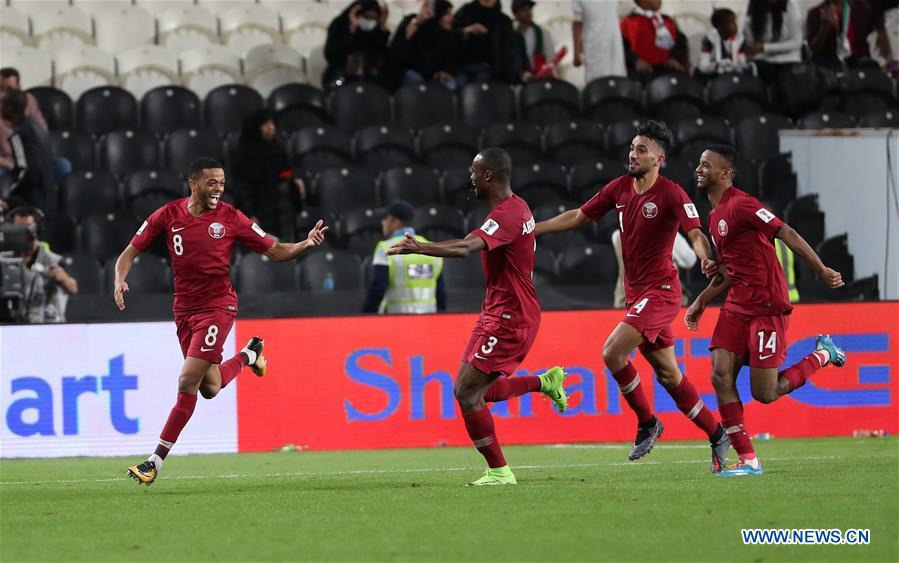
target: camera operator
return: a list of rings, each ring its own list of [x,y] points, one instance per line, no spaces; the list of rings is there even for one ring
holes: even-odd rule
[[[68,297],[79,292],[76,280],[67,273],[60,264],[62,257],[48,250],[48,246],[39,239],[45,214],[38,208],[29,206],[20,206],[10,211],[7,216],[7,222],[16,225],[27,225],[31,248],[15,253],[5,253],[7,258],[16,257],[21,259],[23,290],[21,305],[20,322],[33,323],[54,323],[65,322],[65,313]]]

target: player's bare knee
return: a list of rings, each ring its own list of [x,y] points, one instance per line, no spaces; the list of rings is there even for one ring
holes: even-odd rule
[[[218,393],[220,389],[218,388],[214,388],[210,386],[201,386],[199,390],[201,396],[205,399],[211,399],[215,397]]]
[[[753,389],[752,392],[753,398],[761,403],[765,404],[769,404],[775,401],[779,398],[779,394],[777,393],[776,389],[770,389],[766,388],[764,389]]]
[[[682,376],[677,372],[665,370],[658,370],[656,373],[656,378],[661,385],[667,389],[673,389],[678,385]]]
[[[626,354],[621,354],[614,346],[607,343],[603,348],[602,355],[603,361],[607,368],[613,373],[621,370],[627,364],[627,358]]]
[[[711,379],[713,387],[717,393],[732,391],[735,388],[733,380],[727,372],[723,370],[713,369]]]

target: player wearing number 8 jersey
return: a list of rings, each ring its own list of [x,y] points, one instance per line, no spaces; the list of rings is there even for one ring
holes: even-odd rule
[[[321,244],[328,228],[319,221],[303,242],[287,244],[275,241],[237,209],[220,200],[225,188],[224,172],[219,162],[203,157],[191,163],[188,174],[191,195],[168,203],[156,211],[144,222],[116,262],[114,297],[119,310],[125,309],[124,295],[129,290],[126,278],[137,256],[149,248],[156,238],[164,237],[170,254],[174,278],[174,313],[178,337],[185,360],[181,371],[177,400],[163,428],[155,452],[144,462],[129,468],[129,476],[148,486],[155,480],[167,455],[194,411],[198,390],[205,399],[210,399],[235,378],[244,366],[249,366],[259,377],[265,373],[266,361],[262,355],[263,341],[256,336],[235,356],[222,363],[222,350],[237,313],[237,296],[231,284],[229,273],[233,247],[238,241],[257,253],[262,253],[273,261],[293,260],[307,250]]]
[[[465,349],[454,390],[468,434],[489,465],[484,475],[468,485],[511,485],[517,482],[506,462],[494,429],[494,421],[486,403],[505,400],[530,392],[542,392],[552,399],[561,412],[565,410],[568,401],[563,386],[564,372],[556,366],[538,376],[513,376],[517,367],[526,356],[536,338],[540,320],[540,309],[532,279],[535,257],[534,218],[526,202],[511,191],[512,162],[507,152],[498,148],[488,148],[476,156],[472,164],[471,185],[478,198],[486,199],[491,209],[483,225],[462,239],[439,242],[418,241],[411,233],[388,249],[387,254],[419,254],[450,258],[464,257],[478,251],[481,255],[487,289],[480,317]]]
[[[644,392],[639,374],[628,359],[637,346],[653,368],[661,384],[672,397],[679,409],[709,437],[713,453],[728,450],[726,434],[700,398],[694,386],[681,372],[676,361],[671,323],[680,313],[681,289],[677,273],[671,259],[675,236],[679,227],[685,232],[705,272],[714,271],[716,267],[710,256],[709,242],[702,233],[698,213],[683,188],[659,174],[672,141],[672,134],[664,124],[649,120],[638,128],[629,150],[628,174],[611,181],[584,205],[537,224],[537,235],[574,229],[615,209],[618,216],[624,266],[628,312],[604,343],[603,360],[615,379],[627,403],[637,416],[638,430],[628,459],[635,460],[649,453],[665,426],[654,416]]]
[[[778,372],[786,358],[787,346],[786,336],[791,309],[785,277],[776,257],[774,238],[780,238],[796,254],[811,264],[830,288],[837,288],[843,285],[840,273],[828,268],[800,235],[763,206],[757,199],[733,186],[735,150],[727,145],[713,145],[702,153],[696,172],[698,186],[706,192],[713,208],[709,216],[710,235],[717,249],[720,262],[719,273],[688,309],[684,320],[689,329],[695,330],[706,306],[725,290],[729,289],[711,340],[713,371],[712,380],[716,393],[722,422],[741,460],[732,466],[725,467],[713,459],[712,471],[721,476],[762,474],[762,469],[745,428],[742,404],[736,388],[736,379],[742,365],[749,364],[753,398],[763,403],[769,403],[803,385],[814,372],[828,364],[845,365],[846,355],[825,334],[818,337],[815,351],[793,366]]]

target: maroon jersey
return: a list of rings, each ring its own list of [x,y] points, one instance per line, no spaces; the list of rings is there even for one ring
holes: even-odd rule
[[[681,187],[667,178],[660,176],[650,189],[643,194],[638,194],[633,187],[634,179],[629,176],[622,176],[610,182],[580,208],[590,220],[599,220],[608,210],[617,209],[621,238],[622,254],[625,270],[625,286],[627,303],[632,304],[643,294],[652,289],[670,289],[680,296],[680,283],[672,258],[673,246],[678,226],[686,233],[695,228],[701,228],[699,216],[695,206]]]
[[[753,316],[775,315],[792,311],[785,277],[777,259],[773,239],[776,232],[784,223],[763,207],[757,199],[734,187],[729,187],[724,193],[720,202],[709,214],[709,228],[712,241],[717,248],[719,260],[723,262],[732,281],[724,307],[732,311]]]
[[[274,240],[242,213],[230,204],[221,201],[215,210],[206,211],[199,217],[193,216],[188,210],[189,198],[181,198],[165,205],[153,213],[143,224],[131,240],[131,244],[140,252],[144,252],[158,236],[165,236],[174,275],[174,313],[180,314],[209,309],[222,309],[236,312],[237,296],[229,276],[230,262],[235,241],[239,241],[257,253],[265,252],[273,246]]]
[[[472,233],[484,240],[488,249],[482,253],[482,262],[486,283],[486,293],[481,314],[505,319],[502,324],[513,327],[527,327],[540,321],[540,308],[532,278],[535,260],[536,239],[534,218],[526,202],[521,198],[513,194],[491,210],[483,225]]]

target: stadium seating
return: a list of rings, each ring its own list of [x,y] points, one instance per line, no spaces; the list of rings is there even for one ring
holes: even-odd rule
[[[177,55],[167,48],[156,45],[137,45],[121,53],[116,56],[121,84],[137,98],[142,98],[150,91],[160,87],[167,87],[177,84],[180,80]],[[192,124],[184,124],[180,126],[189,126]]]
[[[554,161],[570,167],[580,162],[601,158],[605,156],[605,132],[601,125],[589,120],[571,120],[550,124],[546,129],[544,140],[547,156]]]
[[[64,91],[48,86],[31,88],[28,92],[35,97],[50,130],[70,129],[74,124],[74,105],[70,96]]]
[[[256,47],[280,42],[279,21],[277,14],[265,6],[252,3],[238,3],[230,2],[222,4],[219,18],[223,43],[239,55],[246,56]]]
[[[111,7],[97,11],[94,15],[94,27],[97,46],[109,53],[118,53],[142,45],[152,44],[156,37],[156,30],[154,26],[146,24],[154,19],[151,14],[141,7],[120,2]]]
[[[539,160],[542,156],[542,130],[537,124],[526,122],[510,122],[506,123],[495,123],[485,128],[482,137],[482,144],[485,148],[490,147],[500,147],[506,150],[511,156],[513,163]]]
[[[443,168],[458,166],[470,166],[473,156],[479,151],[479,131],[462,123],[445,123],[428,126],[421,131],[419,138],[419,153],[423,161],[432,166]]]
[[[365,166],[379,170],[384,170],[400,166],[415,164],[417,160],[415,148],[415,141],[409,130],[400,126],[384,125],[377,125],[368,127],[358,130],[355,136],[355,151],[357,160]]]
[[[326,169],[320,172],[315,183],[314,198],[318,205],[324,209],[335,211],[345,210],[351,207],[361,205],[373,206],[378,204],[375,172],[354,164]]]
[[[53,57],[69,49],[93,45],[93,26],[91,16],[74,6],[64,5],[53,5],[42,2],[33,4],[42,4],[44,8],[31,14],[32,33],[35,46]]]
[[[69,46],[61,50],[54,56],[55,83],[72,98],[77,99],[85,92],[94,88],[110,85],[117,83],[115,58],[110,54],[94,46],[84,45],[80,46]]]
[[[159,13],[157,21],[158,25],[159,43],[173,52],[178,53],[204,47],[210,44],[219,42],[217,23],[216,17],[207,10],[200,6],[185,2],[171,3],[160,1],[159,4],[164,7]],[[203,57],[199,54],[198,59]],[[201,98],[203,94],[198,93]],[[230,63],[228,67],[230,72]]]
[[[180,128],[187,128],[198,129],[201,125],[201,103],[196,94],[185,88],[177,86],[161,86],[148,91],[141,100],[141,122],[144,129],[158,135],[164,135]]]
[[[126,90],[112,86],[104,86],[87,90],[79,98],[76,105],[76,120],[80,130],[93,135],[101,135],[113,130],[120,129],[134,128],[137,124],[137,103],[134,97]]]
[[[451,239],[464,238],[466,232],[464,216],[460,210],[454,207],[437,204],[416,207],[412,223],[418,233],[433,241],[439,241]]]
[[[222,140],[215,132],[207,129],[199,129],[186,128],[173,131],[165,139],[163,143],[163,152],[165,164],[168,169],[180,174],[186,174],[191,161],[201,157],[210,157],[224,164],[225,156]]]
[[[481,129],[495,123],[511,122],[516,120],[516,111],[515,96],[511,87],[505,84],[493,82],[477,82],[468,84],[462,89],[459,102],[460,106],[461,121],[470,126]]]
[[[351,132],[364,127],[391,121],[390,116],[390,94],[375,84],[355,82],[356,83],[348,83],[336,88],[330,93],[329,104],[335,125],[346,131]]]
[[[85,218],[80,224],[79,251],[94,256],[99,260],[104,262],[109,259],[118,256],[124,249],[140,225],[139,220],[129,212],[125,211],[110,213],[101,212],[93,214]]]
[[[558,261],[559,282],[563,285],[589,285],[612,284],[616,283],[618,266],[614,251],[611,246],[598,244],[584,244],[576,246],[570,246],[560,251]]]
[[[242,81],[241,62],[239,57],[229,48],[221,45],[207,44],[182,51],[167,45],[170,49],[180,53],[181,71],[185,86],[189,88],[201,98],[205,98],[211,91],[221,86],[238,84]]]
[[[92,214],[99,213],[103,214],[113,212],[118,208],[119,196],[119,188],[116,178],[109,172],[105,170],[79,170],[71,173],[66,176],[61,186],[60,192],[61,208],[67,215],[79,220]]]
[[[62,264],[68,274],[77,280],[79,295],[99,295],[107,293],[111,286],[107,286],[102,267],[100,263],[94,256],[82,254],[67,254],[63,259]]]
[[[25,90],[39,86],[51,86],[53,75],[52,61],[50,56],[46,51],[30,46],[24,45],[16,47],[3,47],[3,65],[21,69],[20,86]]]
[[[642,84],[637,81],[624,77],[610,76],[595,79],[586,85],[582,93],[582,102],[584,114],[588,117],[603,124],[608,124],[621,119],[642,116],[645,112],[645,94]]]
[[[414,205],[420,205],[436,203],[440,202],[440,186],[438,177],[433,169],[423,166],[399,166],[388,170],[382,174],[380,183],[381,201],[385,206],[395,199],[403,199]]]
[[[282,264],[273,262],[263,255],[250,252],[241,255],[235,267],[235,274],[236,288],[240,293],[263,295],[278,291],[296,291],[299,286],[298,274],[292,262]]]
[[[318,252],[310,253],[302,258],[300,262],[300,286],[303,290],[313,292],[327,292],[337,290],[356,290],[361,288],[361,262],[359,258],[350,252],[337,249],[331,249]],[[373,252],[374,244],[369,251]]]
[[[172,272],[165,258],[149,254],[143,254],[135,258],[127,279],[130,291],[134,294],[151,294],[156,293],[163,294],[172,292]],[[112,257],[105,262],[105,287],[110,288],[114,287],[116,257]]]
[[[428,126],[454,121],[455,112],[455,102],[452,93],[440,84],[432,83],[423,83],[400,87],[393,95],[395,103],[397,123],[409,129],[422,129]]]
[[[528,81],[522,86],[519,95],[522,118],[527,121],[541,125],[547,125],[555,122],[574,119],[580,115],[580,98],[577,88],[572,84],[559,80]]]
[[[123,129],[109,132],[101,137],[98,144],[98,154],[100,167],[111,172],[115,175],[121,177],[138,170],[154,168],[159,163],[158,142],[153,134],[142,130]]]
[[[705,93],[701,84],[697,81],[686,76],[670,75],[662,75],[653,79],[647,86],[647,103],[653,113],[659,118],[667,122],[672,122],[684,117],[697,117],[703,114]]]
[[[448,289],[477,289],[485,286],[480,257],[476,254],[472,254],[465,258],[461,259],[450,259],[444,260],[443,272],[442,274]]]
[[[348,134],[338,128],[330,126],[320,126],[304,128],[292,134],[290,138],[290,154],[294,156],[296,165],[304,170],[317,171],[337,166],[342,166],[352,162],[352,141]]]
[[[716,77],[709,82],[706,89],[710,109],[733,123],[735,123],[741,119],[763,113],[767,104],[766,86],[761,79],[747,74],[732,74]]]
[[[72,165],[75,170],[91,169],[95,166],[93,146],[93,141],[90,135],[81,131],[75,130],[51,130],[49,137],[55,155],[61,157],[66,158]]]
[[[179,195],[186,195],[187,190],[178,173],[163,168],[151,168],[132,172],[125,177],[122,183],[122,198],[125,202],[142,193],[150,191],[164,191]]]
[[[15,8],[4,6],[2,20],[0,20],[0,44],[5,48],[19,47],[30,44],[32,40],[30,32],[30,24],[28,16],[24,13]]]

